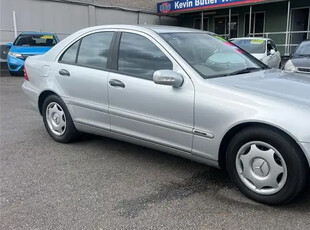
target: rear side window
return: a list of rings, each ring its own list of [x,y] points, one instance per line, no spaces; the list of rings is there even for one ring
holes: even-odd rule
[[[78,53],[77,64],[79,65],[96,68],[102,69],[106,69],[107,67],[107,61],[110,47],[114,32],[99,32],[101,33],[97,33],[89,35],[83,38],[81,42],[80,48]]]
[[[76,57],[80,41],[78,41],[76,42],[68,48],[65,52],[61,57],[59,61],[64,63],[71,64],[75,64],[76,60]]]
[[[119,50],[118,71],[122,73],[135,76],[146,79],[153,79],[153,73],[158,70],[173,70],[173,64],[159,48],[148,39],[140,35],[129,33],[122,33],[120,45]]]

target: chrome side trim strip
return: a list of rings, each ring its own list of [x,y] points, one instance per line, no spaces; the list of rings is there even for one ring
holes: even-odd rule
[[[109,111],[108,106],[104,106],[97,104],[91,103],[87,101],[87,102],[82,100],[78,100],[71,98],[67,98],[67,100],[68,104],[81,107],[88,109],[89,109],[105,113],[108,113]]]
[[[109,111],[110,114],[116,116],[141,122],[149,124],[154,125],[161,127],[170,129],[183,132],[185,133],[192,134],[192,127],[184,126],[166,121],[152,118],[150,117],[142,116],[135,114],[129,113],[126,111],[117,110],[112,108],[110,108]]]

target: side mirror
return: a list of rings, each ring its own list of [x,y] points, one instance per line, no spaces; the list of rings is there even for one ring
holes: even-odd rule
[[[177,88],[182,86],[184,79],[182,75],[174,71],[170,70],[159,70],[153,73],[153,80],[156,84],[172,86]]]
[[[13,44],[11,43],[6,43],[6,46],[7,48],[11,48]]]
[[[275,49],[271,49],[270,51],[270,55],[274,55],[276,53]]]

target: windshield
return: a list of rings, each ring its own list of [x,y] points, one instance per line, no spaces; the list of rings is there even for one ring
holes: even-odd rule
[[[25,35],[26,34],[18,36],[14,43],[15,46],[53,46],[57,43],[55,38],[53,35],[45,34],[47,35],[42,34],[38,35],[34,34],[33,35],[29,34]]]
[[[247,39],[241,40],[243,39],[236,39],[238,40],[233,40],[232,43],[233,43],[239,47],[243,49],[249,53],[256,54],[261,54],[265,53],[266,49],[266,41],[265,41],[261,39]]]
[[[304,42],[299,45],[295,52],[295,55],[300,56],[310,56],[310,41],[306,41],[308,42]]]
[[[160,34],[185,60],[205,79],[232,75],[246,73],[263,69],[268,67],[244,51],[240,49],[231,43],[217,36],[212,36],[206,33],[166,33],[168,34]]]

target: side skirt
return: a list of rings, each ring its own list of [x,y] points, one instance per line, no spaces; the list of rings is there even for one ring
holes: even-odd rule
[[[79,131],[87,133],[94,134],[107,137],[139,145],[160,151],[168,153],[184,158],[201,163],[208,165],[213,167],[220,168],[218,162],[213,160],[191,154],[191,153],[180,150],[149,141],[140,139],[138,138],[115,132],[88,125],[75,122],[75,126]]]

